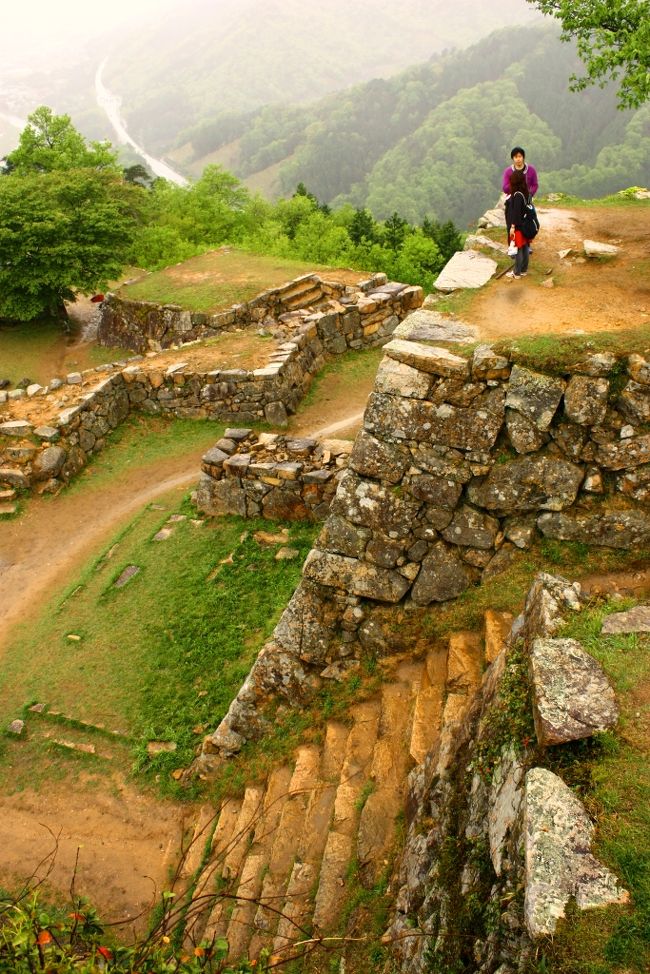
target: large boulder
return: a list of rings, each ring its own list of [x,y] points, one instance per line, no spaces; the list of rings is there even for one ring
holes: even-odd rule
[[[543,747],[584,738],[612,728],[618,720],[618,709],[614,692],[601,666],[582,647],[575,639],[540,638],[535,640],[530,651],[530,663],[535,725],[538,742]]]
[[[434,546],[429,555],[423,560],[420,571],[411,591],[411,596],[416,605],[427,605],[433,602],[442,602],[458,597],[472,581],[467,567],[462,561],[454,549],[441,542]]]
[[[447,292],[464,288],[478,288],[484,286],[497,271],[498,265],[496,261],[473,250],[456,252],[445,266],[434,283],[436,290]]]
[[[533,371],[515,364],[511,371],[506,402],[506,406],[517,411],[530,419],[540,431],[546,431],[549,427],[560,403],[566,384],[564,380]]]
[[[552,935],[569,902],[574,899],[579,909],[597,908],[611,904],[628,902],[629,894],[619,886],[616,877],[592,855],[590,849],[595,829],[583,805],[561,779],[546,769],[534,768],[526,776],[524,807],[525,877],[525,923],[532,938]]]

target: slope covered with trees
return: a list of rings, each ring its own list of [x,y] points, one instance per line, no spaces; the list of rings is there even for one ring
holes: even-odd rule
[[[396,210],[409,220],[420,221],[427,216],[464,225],[494,201],[501,171],[513,144],[523,144],[542,174],[542,191],[578,192],[586,197],[602,195],[630,185],[650,183],[648,109],[619,111],[614,86],[571,93],[566,86],[580,63],[574,47],[561,44],[555,26],[538,26],[498,31],[466,51],[444,55],[387,80],[378,79],[308,106],[268,106],[256,112],[223,114],[179,136],[185,159],[191,151],[198,172],[205,160],[222,162],[253,186],[278,195],[291,193],[299,181],[305,183],[321,200],[338,205],[344,202],[370,209],[376,218],[384,219]]]

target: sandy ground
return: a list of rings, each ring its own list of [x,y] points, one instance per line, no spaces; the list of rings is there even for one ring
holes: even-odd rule
[[[35,790],[0,796],[0,885],[23,880],[51,850],[58,835],[58,852],[49,883],[63,894],[68,891],[78,852],[76,892],[86,892],[101,910],[114,919],[132,919],[148,909],[164,881],[168,862],[178,855],[184,815],[190,812],[143,794],[116,776],[112,793],[106,793],[106,776],[95,790],[93,778],[72,787],[69,781],[47,786],[47,797]],[[497,281],[476,297],[466,319],[479,326],[482,338],[622,327],[650,320],[650,210],[619,209],[541,211],[543,229],[535,243],[532,261],[556,286],[541,289],[539,276],[532,274],[522,282]],[[38,613],[46,600],[86,562],[113,533],[147,503],[163,496],[172,506],[197,479],[201,457],[193,454],[130,471],[128,496],[122,482],[69,495],[64,492],[53,502],[34,498],[23,517],[0,524],[0,652],[9,639],[12,627]],[[361,424],[363,409],[374,378],[358,382],[353,390],[337,388],[338,377],[333,376],[316,403],[292,418],[290,429],[294,434],[352,437]],[[621,245],[623,254],[610,263],[581,261],[578,256],[585,238]],[[561,261],[556,251],[572,247],[575,256]]]
[[[478,294],[464,317],[469,323],[478,325],[481,337],[487,340],[503,337],[512,338],[532,334],[589,332],[633,327],[650,321],[650,208],[613,207],[593,209],[586,207],[573,210],[539,208],[541,230],[533,245],[531,272],[527,278],[517,281],[502,278]],[[587,239],[619,246],[622,252],[614,259],[605,261],[583,258],[583,243]],[[569,248],[573,251],[565,260],[559,257],[557,252]],[[553,280],[553,288],[541,287],[539,273],[544,281]]]

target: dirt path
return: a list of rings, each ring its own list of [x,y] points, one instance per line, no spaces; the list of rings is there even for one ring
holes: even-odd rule
[[[482,289],[462,316],[470,323],[479,326],[481,337],[487,340],[502,337],[513,338],[532,334],[589,332],[627,328],[650,323],[650,208],[624,207],[575,208],[575,210],[539,208],[541,232],[534,242],[529,276],[520,282],[503,278]],[[586,238],[621,247],[620,256],[608,261],[583,258],[583,242]],[[572,252],[565,260],[559,257],[558,252],[570,248]],[[541,282],[553,280],[553,287],[540,287]]]

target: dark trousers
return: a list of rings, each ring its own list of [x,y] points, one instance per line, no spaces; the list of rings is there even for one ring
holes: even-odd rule
[[[528,270],[529,258],[529,245],[519,246],[515,260],[514,271],[515,275],[520,275],[524,273]]]

